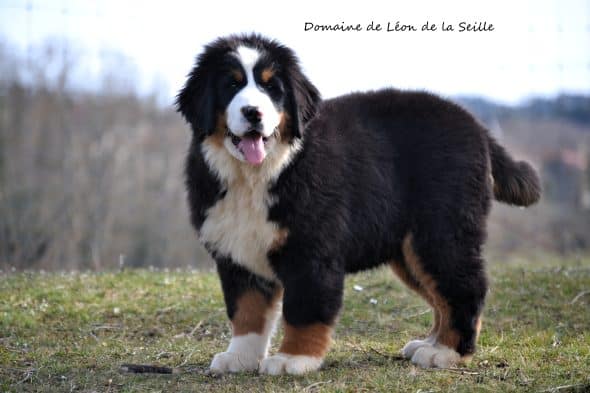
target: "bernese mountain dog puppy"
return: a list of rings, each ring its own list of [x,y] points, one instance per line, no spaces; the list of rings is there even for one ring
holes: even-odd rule
[[[215,259],[233,334],[227,350],[214,356],[209,369],[216,373],[256,370],[269,374],[301,374],[319,369],[327,351],[342,302],[345,274],[386,264],[407,286],[418,293],[433,309],[433,326],[427,338],[408,342],[401,353],[418,366],[448,368],[468,359],[475,351],[487,286],[482,251],[491,199],[526,207],[540,199],[539,177],[528,163],[514,161],[482,125],[461,107],[430,94],[386,89],[364,93],[355,93],[323,101],[315,87],[301,71],[295,52],[275,41],[253,34],[223,37],[204,47],[177,98],[177,107],[192,128],[192,138],[186,162],[186,182],[192,222],[200,240]],[[281,313],[284,327],[284,337],[276,355],[268,356],[269,344]]]

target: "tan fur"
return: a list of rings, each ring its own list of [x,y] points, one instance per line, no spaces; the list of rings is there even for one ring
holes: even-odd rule
[[[292,130],[291,127],[291,122],[290,118],[287,113],[283,112],[282,112],[280,116],[281,116],[279,126],[278,124],[279,133],[278,131],[278,136],[279,140],[284,141],[290,140],[293,136]]]
[[[475,329],[476,333],[476,337],[475,340],[477,341],[480,335],[482,324],[482,316],[481,316],[477,318]],[[470,363],[473,358],[473,354],[469,354],[464,356],[461,359],[461,363],[465,364]]]
[[[279,250],[286,243],[289,233],[289,231],[285,228],[281,228],[277,230],[275,238],[269,250],[271,252],[275,252]]]
[[[223,147],[224,140],[226,132],[227,123],[226,121],[226,117],[225,113],[218,113],[217,117],[215,130],[212,135],[208,137],[209,142],[215,145],[220,148]]]
[[[273,68],[272,67],[268,67],[264,69],[261,74],[261,79],[263,83],[266,83],[271,79],[275,72]]]
[[[402,249],[407,267],[413,276],[419,283],[431,300],[432,306],[435,310],[435,319],[438,319],[438,327],[437,342],[455,350],[460,342],[460,335],[451,327],[451,309],[446,300],[440,294],[437,288],[436,281],[427,273],[423,269],[420,259],[415,253],[412,244],[412,235],[408,234],[404,239]],[[436,318],[436,313],[438,313],[438,318]],[[437,322],[435,320],[435,327]]]
[[[240,70],[236,69],[233,69],[230,71],[232,75],[236,82],[241,82],[244,80],[244,76],[243,74]]]
[[[219,146],[214,136],[205,139],[202,145],[202,152],[208,165],[221,182],[223,188],[227,190],[225,197],[207,210],[205,220],[199,232],[201,241],[209,244],[220,254],[230,256],[233,261],[270,280],[274,280],[275,276],[269,264],[267,255],[277,240],[285,237],[276,223],[268,221],[268,209],[274,202],[268,192],[271,181],[275,180],[301,147],[300,141],[291,144],[272,138],[269,142],[268,155],[260,166],[255,166],[241,162],[230,154],[224,145]]]
[[[253,290],[248,290],[237,299],[236,311],[231,322],[232,326],[233,336],[237,336],[252,333],[263,334],[268,318],[269,312],[273,312],[276,304],[282,296],[282,290],[277,290],[272,299],[268,300],[260,292]]]
[[[326,325],[321,323],[317,323],[303,327],[295,327],[285,322],[284,325],[285,334],[279,352],[292,355],[303,355],[323,358],[331,343],[332,326]]]
[[[275,74],[275,70],[271,67],[268,67],[264,69],[260,75],[260,78],[264,84],[265,83],[268,82],[273,76]]]
[[[266,320],[265,314],[268,307],[268,303],[262,294],[257,291],[251,290],[243,294],[237,301],[237,306],[235,314],[232,320],[232,328],[234,336],[243,335],[250,333],[262,334]]]
[[[431,307],[433,311],[433,325],[429,334],[429,336],[437,336],[440,328],[441,316],[432,298],[429,294],[411,274],[404,265],[397,261],[392,261],[390,265],[392,269],[399,279],[407,285],[411,289],[418,293]]]

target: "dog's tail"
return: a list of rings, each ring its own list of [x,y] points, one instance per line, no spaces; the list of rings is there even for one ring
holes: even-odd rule
[[[526,162],[513,160],[508,153],[491,135],[489,138],[489,144],[492,174],[494,185],[493,190],[495,199],[508,204],[520,206],[528,206],[534,204],[540,199],[541,191],[539,176],[530,164]]]

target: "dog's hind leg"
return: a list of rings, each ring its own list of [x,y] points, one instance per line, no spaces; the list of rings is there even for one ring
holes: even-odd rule
[[[440,327],[441,317],[440,313],[433,299],[426,290],[415,277],[411,273],[403,260],[401,261],[395,260],[390,263],[391,268],[399,279],[408,287],[420,295],[430,306],[433,312],[433,324],[428,336],[424,339],[416,339],[412,340],[405,345],[401,351],[403,356],[408,359],[411,359],[417,349],[427,346],[432,346],[436,341]]]
[[[456,244],[446,247],[436,247],[433,243],[433,238],[429,236],[427,244],[422,243],[410,234],[404,240],[402,248],[407,268],[423,290],[438,315],[438,331],[431,345],[425,345],[414,348],[411,358],[412,362],[423,367],[434,367],[447,368],[469,359],[475,351],[476,343],[481,325],[481,314],[487,289],[487,282],[483,268],[483,262],[479,255],[479,246],[469,247],[469,244]]]

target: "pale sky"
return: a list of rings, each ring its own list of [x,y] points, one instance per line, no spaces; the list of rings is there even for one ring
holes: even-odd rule
[[[73,44],[79,63],[76,83],[96,83],[105,64],[104,53],[115,51],[122,53],[136,68],[141,91],[147,91],[156,84],[165,87],[164,101],[172,101],[204,44],[221,35],[255,31],[279,40],[296,51],[308,76],[326,97],[362,90],[391,86],[407,89],[422,89],[445,95],[478,95],[512,104],[535,95],[551,96],[564,92],[590,94],[590,0],[514,0],[390,1],[358,0],[353,2],[308,0],[284,1],[259,0],[241,1],[131,1],[111,0],[85,1],[63,0],[0,0],[0,36],[24,54],[30,45],[35,45],[49,38],[64,38]],[[305,23],[324,24],[360,24],[364,29],[372,21],[381,24],[385,31],[388,22],[415,25],[419,32],[304,32]],[[460,22],[486,22],[495,26],[492,32],[441,32],[440,26],[443,21],[458,30]],[[438,32],[420,32],[421,27],[427,20],[439,26]]]

